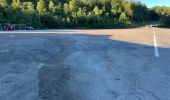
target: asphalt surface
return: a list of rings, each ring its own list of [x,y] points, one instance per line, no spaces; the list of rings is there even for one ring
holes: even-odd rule
[[[61,30],[62,34],[58,33],[54,34],[40,33],[34,34],[36,33],[0,33],[0,38],[0,100],[170,100],[170,44],[169,40],[170,34],[170,29],[155,29],[158,43],[158,48],[161,56],[158,58],[154,56],[153,36],[150,29],[134,29],[132,30],[94,30],[86,32],[82,31],[76,31],[76,33],[70,32],[65,33]]]

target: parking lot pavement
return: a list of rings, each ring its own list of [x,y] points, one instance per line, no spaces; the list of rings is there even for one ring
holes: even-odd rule
[[[154,53],[153,36],[151,29],[128,29],[126,30],[82,30],[63,34],[45,34],[47,33],[39,34],[11,34],[0,34],[0,76],[1,74],[0,83],[0,98],[7,100],[170,100],[169,94],[170,90],[170,51],[170,44],[168,36],[170,32],[168,29],[155,29],[156,37],[160,54],[159,58],[155,57]],[[160,33],[164,31],[164,35]]]

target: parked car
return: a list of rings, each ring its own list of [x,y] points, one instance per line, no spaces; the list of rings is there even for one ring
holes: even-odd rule
[[[26,30],[34,30],[34,28],[30,26],[27,25],[26,28]]]
[[[15,25],[11,24],[7,24],[9,23],[1,25],[2,26],[2,30],[5,31],[11,30],[15,30]]]

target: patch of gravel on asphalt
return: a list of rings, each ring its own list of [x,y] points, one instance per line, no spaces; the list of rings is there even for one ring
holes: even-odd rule
[[[45,63],[52,56],[60,52],[60,47],[55,45],[55,43],[45,38],[39,37],[26,37],[26,36],[22,38],[18,36],[14,37],[16,38],[9,39],[9,41],[8,41],[1,39],[1,43],[2,42],[7,42],[0,45],[0,50],[7,50],[4,52],[0,52],[0,77],[1,75],[0,82],[0,98],[4,100],[39,100],[39,79],[38,75],[39,71],[39,67],[38,67],[41,63]]]

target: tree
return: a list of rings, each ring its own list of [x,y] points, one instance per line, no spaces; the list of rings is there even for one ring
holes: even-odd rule
[[[46,11],[45,4],[43,0],[39,0],[39,2],[37,2],[37,9],[39,13],[38,16],[39,14],[39,26],[41,26],[41,22],[42,24],[41,19],[41,15],[45,13]]]
[[[77,13],[77,16],[80,17],[85,17],[86,15],[85,10],[81,8],[80,7]]]
[[[56,8],[53,1],[50,1],[48,7],[52,15],[56,14],[55,13],[55,8]]]
[[[59,4],[55,6],[56,15],[60,15],[58,16],[62,17],[63,11],[62,3],[57,3]]]
[[[166,27],[170,27],[170,16],[163,16],[162,18],[161,16],[160,22],[161,26]]]
[[[69,7],[72,12],[77,12],[78,10],[78,2],[80,1],[76,0],[70,0],[69,3]]]
[[[123,12],[122,12],[119,18],[119,21],[123,23],[125,23],[129,20],[128,19],[125,13]]]
[[[94,14],[99,17],[99,16],[101,13],[101,12],[97,6],[95,6],[95,8],[93,10]]]
[[[34,12],[35,11],[34,6],[32,2],[25,2],[23,3],[22,4],[22,9],[27,11],[30,12]]]
[[[153,15],[151,16],[153,20],[154,19],[158,20],[159,17],[160,20],[159,25],[162,27],[170,27],[170,7],[160,6],[155,6],[157,7],[153,7],[151,11],[153,12],[151,14]]]
[[[68,3],[64,3],[64,8],[63,8],[66,15],[69,15],[67,14],[71,11],[70,10]]]
[[[8,6],[8,1],[6,0],[0,0],[0,6],[4,7]]]
[[[39,0],[39,2],[37,4],[37,9],[40,14],[44,13],[46,10],[46,9],[45,5],[44,0]]]
[[[126,25],[132,26],[134,25],[129,25],[135,23],[140,23],[144,21],[148,21],[153,20],[160,21],[159,25],[164,26],[169,26],[170,7],[161,6],[157,6],[152,8],[146,8],[148,7],[144,4],[143,4],[137,0],[30,0],[27,3],[28,0],[15,0],[0,0],[0,22],[3,23],[30,23],[33,25],[38,26],[38,23],[39,24],[37,19],[39,18],[39,22],[41,22],[41,25],[47,27],[51,28],[60,27],[64,28],[68,26],[71,27],[79,26],[88,27],[111,27],[114,25],[116,28],[116,24],[119,27],[123,25],[128,26]],[[35,2],[38,1],[37,3]]]
[[[49,4],[49,6],[48,6],[50,10],[53,10],[54,6],[54,2],[52,1],[50,1]]]
[[[159,21],[160,19],[160,15],[153,10],[150,10],[150,20],[155,21]]]
[[[111,11],[114,15],[118,15],[119,16],[123,10],[124,5],[125,1],[123,0],[111,0]]]
[[[169,16],[170,14],[170,7],[160,6],[156,6],[151,9],[161,16]]]
[[[97,0],[81,0],[81,2],[87,6],[89,7],[87,8],[90,8],[94,6],[94,4],[95,6],[97,2],[95,1]]]
[[[149,11],[145,5],[139,2],[128,2],[125,6],[125,13],[130,17],[131,21],[138,22],[140,22],[148,20],[150,15],[149,16]]]
[[[125,6],[125,11],[127,15],[132,17],[133,15],[132,4],[131,3],[127,3]]]
[[[21,4],[20,5],[20,0],[13,0],[12,5],[14,8],[19,8]]]
[[[110,4],[111,2],[111,0],[99,0],[99,2],[100,2],[104,5]]]

